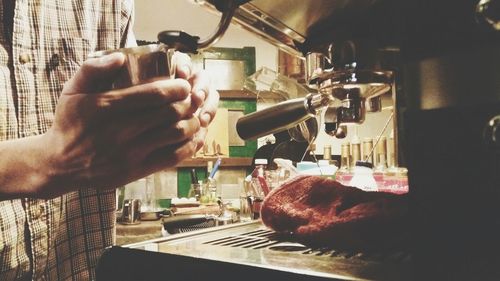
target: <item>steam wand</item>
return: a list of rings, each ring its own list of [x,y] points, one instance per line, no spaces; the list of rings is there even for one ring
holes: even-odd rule
[[[158,40],[170,47],[182,52],[195,53],[200,49],[205,49],[216,43],[224,34],[228,28],[237,8],[242,4],[250,0],[228,0],[226,1],[220,1],[216,8],[222,12],[222,16],[214,33],[208,37],[201,40],[198,36],[193,36],[180,30],[171,30],[163,31],[158,34]]]

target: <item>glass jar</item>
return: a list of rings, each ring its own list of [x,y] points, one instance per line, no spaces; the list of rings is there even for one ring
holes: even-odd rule
[[[203,204],[207,204],[211,205],[213,204],[217,204],[218,199],[217,192],[217,181],[212,178],[208,178],[203,182],[202,186],[200,199],[200,203]]]

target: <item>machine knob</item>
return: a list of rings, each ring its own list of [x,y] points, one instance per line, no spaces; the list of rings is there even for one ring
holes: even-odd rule
[[[500,151],[500,115],[497,115],[488,121],[484,131],[484,140],[488,146],[499,151]]]
[[[481,22],[485,22],[495,30],[500,31],[500,0],[480,0],[476,7],[476,15],[477,19]]]

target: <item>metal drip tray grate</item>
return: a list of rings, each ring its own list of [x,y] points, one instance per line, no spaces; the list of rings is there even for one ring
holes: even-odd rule
[[[231,247],[256,250],[265,248],[273,251],[284,252],[292,252],[299,253],[303,255],[324,256],[328,256],[338,258],[353,258],[385,262],[389,261],[396,262],[406,263],[411,261],[411,256],[409,253],[400,251],[382,252],[358,252],[340,251],[329,247],[313,248],[307,246],[296,242],[290,237],[275,232],[267,229],[261,229],[257,230],[228,236],[203,243],[209,245]]]
[[[229,236],[211,241],[205,242],[204,244],[224,246],[236,247],[257,249],[264,248],[280,243],[277,239],[277,234],[272,231],[268,230],[257,230],[249,232],[235,235]]]
[[[355,252],[341,251],[331,248],[313,248],[295,241],[292,236],[277,233],[267,228],[258,221],[253,222],[207,228],[200,230],[177,234],[158,239],[127,246],[132,249],[147,252],[156,252],[150,254],[169,263],[177,263],[178,273],[191,274],[197,270],[204,271],[210,270],[216,272],[239,272],[243,271],[248,272],[248,278],[255,280],[256,276],[277,281],[284,280],[382,280],[386,281],[395,280],[411,280],[411,259],[409,254],[402,252]],[[184,271],[180,269],[184,263],[189,270]]]

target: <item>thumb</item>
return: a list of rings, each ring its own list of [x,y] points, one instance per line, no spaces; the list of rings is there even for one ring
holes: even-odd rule
[[[98,58],[92,58],[85,61],[77,72],[64,86],[63,93],[95,93],[110,89],[112,83],[124,64],[125,60],[125,55],[119,52],[115,52]]]

